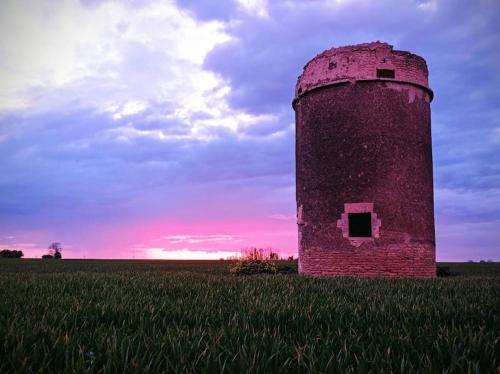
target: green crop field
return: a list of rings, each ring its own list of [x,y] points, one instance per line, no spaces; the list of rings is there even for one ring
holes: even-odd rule
[[[459,276],[433,279],[321,278],[302,277],[296,274],[238,277],[228,274],[228,261],[152,261],[0,260],[0,373],[94,372],[98,373],[167,372],[220,373],[270,372],[274,373],[323,372],[360,373],[364,372],[425,373],[494,373],[500,371],[500,264],[448,264]]]

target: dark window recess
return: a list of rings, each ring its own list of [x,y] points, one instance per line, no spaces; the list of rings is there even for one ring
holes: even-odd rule
[[[377,77],[380,78],[395,78],[395,71],[392,69],[377,69]]]
[[[349,233],[349,237],[372,237],[371,213],[348,213]]]

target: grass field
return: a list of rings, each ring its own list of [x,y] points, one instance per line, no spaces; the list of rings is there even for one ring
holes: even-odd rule
[[[158,261],[0,260],[0,372],[77,372],[123,373],[132,372],[223,372],[234,373],[257,372],[337,372],[358,373],[362,372],[493,373],[500,372],[500,264],[445,264],[461,274],[455,277],[426,280],[399,279],[311,278],[294,274],[269,276],[233,277],[227,271],[228,263],[220,261]]]

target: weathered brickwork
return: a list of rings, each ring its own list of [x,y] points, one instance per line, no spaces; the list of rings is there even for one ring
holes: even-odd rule
[[[430,277],[435,276],[435,253],[430,106],[432,93],[428,87],[426,63],[422,58],[406,52],[394,51],[390,45],[378,42],[349,47],[335,48],[324,52],[308,63],[298,81],[294,103],[296,114],[296,148],[297,210],[299,230],[299,269],[301,273],[315,275],[407,276]],[[370,213],[370,237],[348,237],[348,212]],[[377,78],[377,69],[394,70],[394,78]],[[343,67],[342,71],[333,75],[332,71]]]
[[[393,46],[386,43],[375,42],[330,49],[321,53],[305,65],[303,73],[299,78],[296,86],[295,97],[299,97],[310,91],[319,87],[355,80],[359,81],[368,80],[401,81],[428,89],[428,74],[426,62],[423,58],[408,52],[393,50]],[[394,78],[377,77],[377,69],[394,70]]]
[[[314,247],[304,248],[301,253],[301,273],[312,275],[345,275],[378,276],[421,277],[435,277],[434,244],[425,245],[399,244],[394,244],[382,247],[358,248],[349,251],[332,248]]]

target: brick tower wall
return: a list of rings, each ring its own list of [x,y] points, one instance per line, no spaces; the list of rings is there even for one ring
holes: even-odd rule
[[[298,82],[294,104],[296,115],[296,154],[297,210],[299,233],[299,269],[302,274],[321,275],[404,276],[435,277],[435,250],[430,105],[432,93],[427,86],[427,70],[424,59],[406,52],[392,51],[392,47],[384,43],[373,43],[330,50],[325,52],[308,64]],[[371,237],[358,238],[349,236],[348,214],[358,212],[371,212]],[[376,71],[381,66],[386,70],[394,69],[394,78],[377,78]],[[330,73],[338,67],[342,60],[348,65],[338,74]],[[314,75],[328,69],[329,77]],[[368,66],[363,63],[363,55],[369,62]],[[316,70],[313,75],[308,71],[311,67]],[[384,62],[377,66],[377,58]]]

